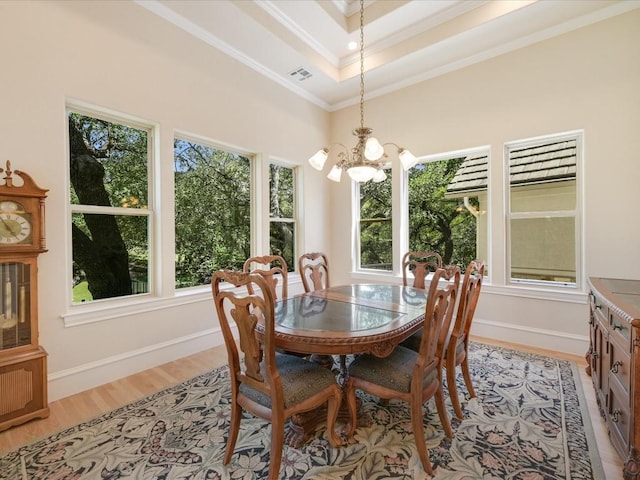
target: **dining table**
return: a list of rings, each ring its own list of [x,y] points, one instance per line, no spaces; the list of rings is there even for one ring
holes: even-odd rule
[[[275,306],[275,343],[277,348],[290,352],[310,356],[311,360],[327,366],[332,366],[334,356],[339,356],[344,360],[346,356],[367,353],[382,357],[389,355],[397,345],[423,327],[427,296],[426,290],[394,284],[348,284],[302,294],[277,302]],[[317,425],[326,420],[326,409],[294,416],[285,437],[288,444],[298,448],[315,432]],[[261,325],[256,327],[260,335]],[[341,371],[345,367],[343,360]],[[344,370],[337,373],[344,375]]]

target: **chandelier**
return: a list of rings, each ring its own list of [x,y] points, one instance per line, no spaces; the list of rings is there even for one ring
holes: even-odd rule
[[[380,182],[386,179],[384,168],[387,156],[385,152],[385,146],[392,145],[397,149],[398,157],[404,169],[407,170],[417,163],[417,158],[409,151],[391,142],[381,144],[376,138],[371,136],[373,129],[364,126],[364,0],[360,0],[360,127],[353,130],[353,134],[358,138],[358,143],[350,150],[342,144],[338,143],[322,148],[308,160],[310,165],[317,170],[322,170],[331,149],[335,146],[341,147],[341,151],[337,154],[338,160],[334,165],[327,176],[331,181],[340,182],[342,172],[346,170],[351,179],[358,182],[366,182],[370,180]]]

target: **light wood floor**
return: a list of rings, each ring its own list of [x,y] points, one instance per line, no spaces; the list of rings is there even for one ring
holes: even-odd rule
[[[189,378],[226,363],[227,359],[225,346],[220,346],[145,371],[50,403],[51,414],[48,418],[35,420],[0,433],[0,455],[17,447],[87,420]],[[592,421],[600,455],[607,480],[617,480],[622,478],[622,462],[611,446],[604,423],[599,415],[591,380],[584,371],[586,364],[584,358],[541,349],[536,349],[494,341],[484,338],[475,338],[479,341],[574,361],[580,365],[581,379]]]

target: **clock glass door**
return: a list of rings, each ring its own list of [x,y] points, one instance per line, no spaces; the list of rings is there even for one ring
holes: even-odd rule
[[[30,317],[30,264],[15,262],[0,263],[0,351],[32,344],[32,335]]]

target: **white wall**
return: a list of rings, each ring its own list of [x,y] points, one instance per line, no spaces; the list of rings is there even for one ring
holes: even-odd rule
[[[49,398],[51,400],[222,342],[209,289],[199,295],[167,299],[145,306],[140,313],[65,328],[61,317],[71,309],[68,287],[70,259],[67,247],[70,236],[66,203],[68,197],[65,101],[73,98],[160,124],[160,187],[171,193],[173,178],[173,136],[175,130],[201,135],[267,156],[303,163],[316,147],[327,143],[329,114],[162,20],[132,2],[93,1],[87,2],[0,2],[0,163],[11,160],[13,167],[29,173],[41,187],[50,189],[46,203],[46,232],[48,251],[39,257],[39,280],[40,344],[49,352]],[[303,189],[310,198],[304,200],[304,218],[311,218],[303,231],[303,242],[313,249],[323,249],[326,184],[305,176]],[[173,203],[165,202],[160,205],[161,242],[173,245]],[[169,268],[163,272],[161,288],[170,294],[174,284],[170,253],[165,260]],[[95,312],[94,319],[113,316],[113,312]]]
[[[640,227],[634,207],[640,204],[640,33],[640,9],[413,86],[391,94],[365,101],[365,125],[372,128],[380,141],[393,141],[420,156],[490,144],[490,201],[489,205],[491,282],[483,287],[473,332],[477,334],[579,354],[586,352],[588,337],[586,295],[555,295],[530,290],[505,287],[504,197],[502,185],[504,172],[503,151],[505,142],[584,128],[585,154],[584,242],[586,276],[638,278],[637,266],[640,262]],[[339,282],[367,280],[350,272],[350,245],[351,225],[344,206],[351,203],[351,186],[345,181],[331,186],[332,210],[339,219],[332,232],[333,279]],[[332,114],[332,141],[354,144],[350,131],[359,121],[357,106]]]

